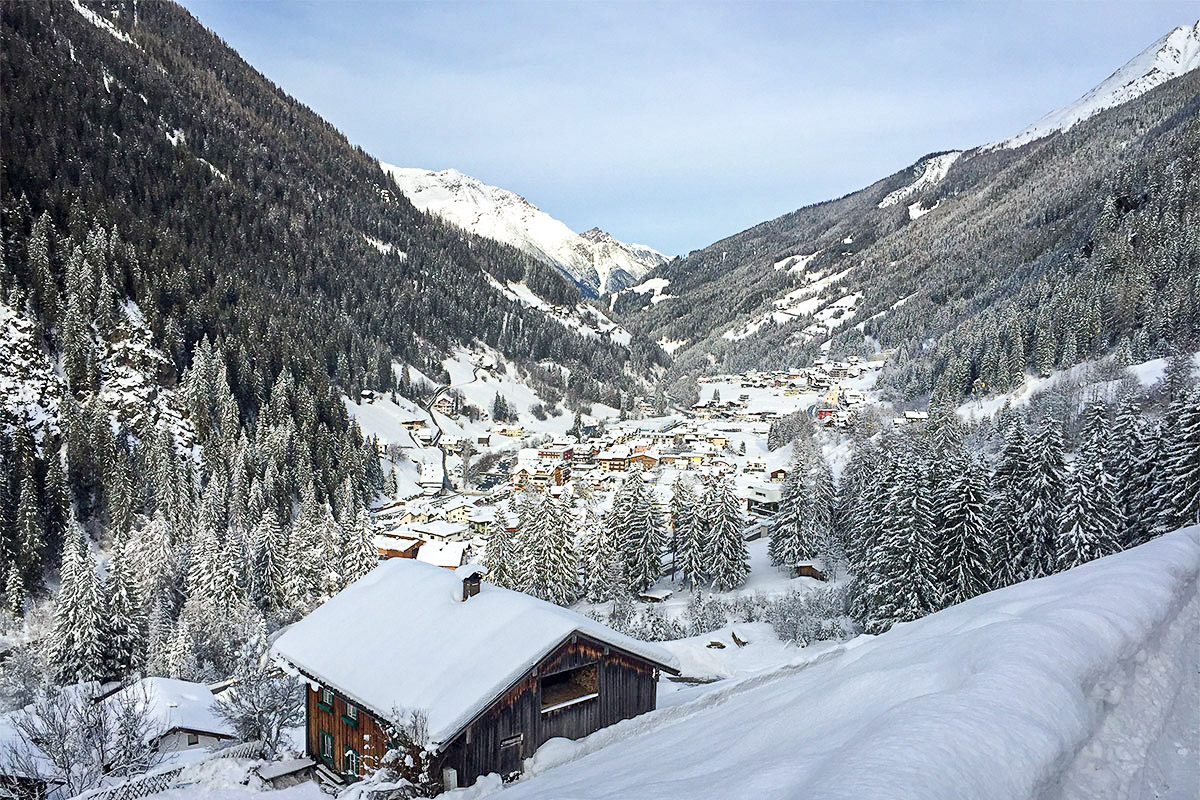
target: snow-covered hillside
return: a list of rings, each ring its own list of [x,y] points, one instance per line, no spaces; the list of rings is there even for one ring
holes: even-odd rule
[[[1198,676],[1194,633],[1200,621],[1200,527],[1193,527],[1053,576],[994,591],[875,637],[861,637],[816,657],[739,680],[697,687],[695,698],[607,728],[577,742],[551,740],[526,767],[531,776],[500,792],[508,800],[539,798],[755,798],[1015,798],[1190,797],[1200,773],[1195,753]],[[488,795],[499,781],[459,792],[464,798]]]
[[[1016,135],[989,147],[1015,148],[1058,131],[1064,131],[1104,110],[1129,101],[1165,82],[1200,67],[1200,20],[1194,26],[1179,26],[1143,51],[1100,84],[1071,104],[1051,112]]]
[[[439,216],[472,233],[509,244],[558,269],[591,294],[596,295],[630,286],[652,269],[668,260],[666,256],[645,245],[624,243],[597,228],[579,234],[513,192],[487,184],[450,168],[439,172],[416,168],[404,168],[381,163],[383,169],[416,207]]]

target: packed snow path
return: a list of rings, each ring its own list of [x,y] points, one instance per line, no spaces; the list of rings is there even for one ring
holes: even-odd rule
[[[1193,527],[1056,576],[999,590],[814,660],[718,689],[693,701],[621,723],[578,742],[551,741],[529,763],[531,776],[503,791],[504,800],[614,798],[664,799],[791,798],[1112,798],[1195,797],[1196,732],[1194,696],[1198,655],[1194,636],[1200,621],[1197,581],[1200,570],[1200,527]],[[482,786],[462,792],[467,797],[490,793]]]

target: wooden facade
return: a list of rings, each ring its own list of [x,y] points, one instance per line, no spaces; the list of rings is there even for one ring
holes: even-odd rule
[[[495,772],[505,777],[520,771],[523,760],[531,756],[548,739],[558,737],[578,739],[608,725],[655,709],[656,699],[657,665],[577,633],[558,646],[519,681],[507,690],[441,749],[436,764],[438,773],[447,768],[455,770],[458,786],[469,786],[480,776]],[[555,679],[573,670],[594,683],[594,693],[555,703],[555,697],[547,697],[545,691]]]
[[[357,720],[348,711],[348,701],[333,691],[330,704],[322,702],[322,690],[308,686],[306,701],[306,737],[307,755],[316,762],[325,764],[330,770],[352,781],[367,774],[379,764],[387,749],[387,736],[371,710],[357,706]],[[328,752],[322,751],[322,738],[327,736]],[[354,755],[353,760],[346,757],[351,751]]]
[[[529,757],[548,739],[556,737],[578,739],[606,726],[655,709],[658,665],[578,633],[568,638],[486,708],[436,753],[431,772],[434,778],[445,778],[445,769],[453,769],[457,786],[469,786],[480,776],[495,772],[507,777],[520,772],[523,760]],[[308,687],[306,702],[306,740],[308,756],[351,781],[372,772],[387,751],[388,737],[373,710],[358,706],[356,721],[347,716],[347,700],[331,689],[332,703],[322,702],[323,690]],[[583,681],[574,684],[563,676]],[[355,755],[348,761],[348,751]]]

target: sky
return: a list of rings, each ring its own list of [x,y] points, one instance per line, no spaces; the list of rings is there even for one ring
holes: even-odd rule
[[[458,170],[520,194],[579,232],[597,225],[626,241],[645,243],[670,255],[682,254],[799,207],[844,195],[910,165],[925,153],[975,146],[1011,136],[1050,110],[1073,101],[1172,28],[1200,19],[1200,1],[1051,2],[724,2],[383,2],[379,0],[183,0],[183,5],[256,68],[381,161],[402,166]]]

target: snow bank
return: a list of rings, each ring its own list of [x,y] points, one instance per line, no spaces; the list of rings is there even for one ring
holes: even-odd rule
[[[1193,527],[1056,576],[992,592],[854,646],[832,650],[809,664],[792,665],[709,692],[693,701],[628,720],[575,743],[552,741],[532,760],[533,777],[505,790],[504,798],[763,798],[1068,798],[1129,796],[1162,750],[1163,731],[1186,678],[1196,672],[1197,578],[1200,573],[1200,527]]]

